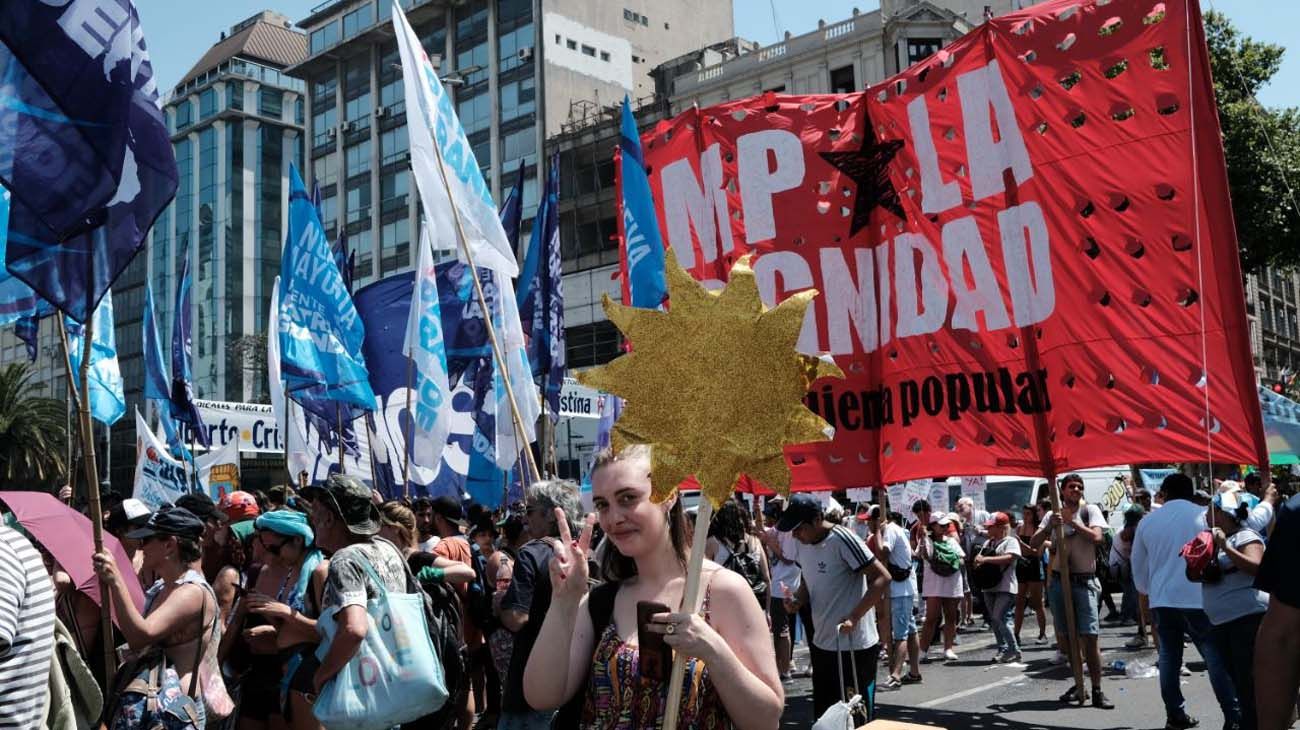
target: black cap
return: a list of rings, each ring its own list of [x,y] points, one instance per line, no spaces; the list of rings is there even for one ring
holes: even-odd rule
[[[208,495],[202,492],[190,492],[178,498],[175,504],[201,520],[215,520],[219,522],[225,522],[227,518]]]
[[[204,522],[191,512],[183,507],[165,505],[152,514],[145,525],[127,533],[126,537],[133,539],[142,539],[157,535],[175,536],[197,540],[202,536],[204,529]]]
[[[792,496],[776,525],[776,529],[781,532],[789,532],[795,529],[799,524],[814,522],[822,516],[823,508],[817,497],[806,493],[800,493]]]
[[[441,496],[431,500],[431,505],[435,514],[441,516],[449,522],[463,528],[468,525],[464,515],[464,511],[460,502],[449,496]]]
[[[322,499],[344,522],[351,534],[362,537],[368,537],[377,534],[380,528],[380,514],[371,497],[371,489],[354,476],[343,474],[331,474],[323,486],[309,486],[301,491],[301,496],[313,501]]]

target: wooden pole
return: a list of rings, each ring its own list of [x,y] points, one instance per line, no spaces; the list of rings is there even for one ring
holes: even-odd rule
[[[337,435],[338,440],[337,451],[339,471],[340,474],[346,474],[345,458],[344,451],[344,436],[343,417],[341,408],[336,402],[336,413]]]
[[[433,145],[440,173],[451,207],[459,245],[469,267],[477,299],[484,316],[484,323],[495,361],[502,372],[502,381],[509,403],[513,423],[533,481],[540,479],[538,468],[532,456],[526,431],[509,376],[508,366],[499,343],[489,307],[483,291],[472,252],[469,248],[459,210],[455,204],[443,162],[441,148],[435,141]]]
[[[709,499],[703,498],[700,503],[695,525],[681,611],[685,613],[698,613],[700,602],[700,585],[709,527],[714,511],[713,505]],[[681,700],[682,684],[687,659],[682,653],[675,653],[669,680],[662,730],[676,730]]]
[[[284,418],[281,436],[283,443],[283,453],[286,472],[289,478],[289,484],[293,484],[296,480],[296,475],[294,475],[290,469],[290,460],[289,455],[290,451],[289,436],[292,427],[290,421],[290,404],[288,387],[282,382],[281,384],[283,396],[284,409],[283,407]]]
[[[65,409],[65,436],[67,440],[67,474],[69,485],[73,487],[75,501],[75,480],[73,460],[73,437],[71,432],[72,412],[79,412],[79,393],[70,359],[69,342],[62,314],[58,313],[55,318],[61,342],[68,394],[68,403],[71,409]]]
[[[1050,497],[1054,514],[1061,519],[1054,532],[1053,556],[1058,568],[1064,613],[1066,618],[1067,632],[1065,643],[1074,677],[1076,691],[1080,704],[1083,704],[1084,692],[1081,647],[1076,626],[1069,563],[1069,552],[1066,547],[1062,511],[1062,502],[1055,474],[1048,475]]]
[[[56,313],[61,332],[66,360],[68,364],[67,377],[78,406],[83,462],[87,483],[88,505],[92,526],[93,547],[96,553],[104,552],[103,531],[103,512],[100,497],[91,417],[88,397],[76,397],[77,393],[88,393],[90,361],[92,352],[93,316],[88,317],[83,328],[83,346],[78,378],[80,385],[79,390],[74,386],[68,353],[68,339],[61,315]],[[105,687],[112,687],[115,669],[115,657],[109,588],[106,580],[100,577],[100,630],[105,656]]]

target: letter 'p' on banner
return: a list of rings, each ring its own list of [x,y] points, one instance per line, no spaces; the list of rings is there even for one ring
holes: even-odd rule
[[[1226,173],[1199,7],[1184,0],[1054,1],[989,21],[929,59],[860,94],[800,96],[767,95],[685,112],[642,138],[662,231],[679,262],[700,280],[723,280],[734,259],[753,250],[758,283],[768,304],[807,288],[820,290],[800,336],[800,351],[832,354],[848,378],[815,382],[806,403],[836,428],[833,442],[786,447],[796,489],[876,485],[936,474],[1037,474],[1126,462],[1177,460],[1261,463],[1265,455]]]

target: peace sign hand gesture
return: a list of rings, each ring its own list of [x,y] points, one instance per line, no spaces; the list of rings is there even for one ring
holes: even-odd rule
[[[576,543],[572,538],[563,510],[556,508],[555,515],[559,532],[559,540],[552,543],[553,553],[549,568],[554,600],[561,601],[568,601],[576,606],[588,589],[588,557],[594,522],[594,515],[588,515],[581,533]]]

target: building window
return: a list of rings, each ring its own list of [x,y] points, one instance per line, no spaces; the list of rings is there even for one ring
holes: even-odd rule
[[[282,116],[283,108],[283,92],[278,89],[274,89],[263,86],[259,90],[259,112],[261,115],[278,119]]]
[[[561,37],[558,33],[554,36],[555,40],[555,44],[558,45],[561,43]]]
[[[830,85],[832,93],[851,93],[856,91],[855,70],[851,64],[830,70]]]
[[[369,220],[371,205],[371,187],[369,178],[364,178],[358,183],[349,184],[346,190],[346,223],[351,224]]]
[[[486,40],[458,53],[456,70],[478,67],[477,70],[464,74],[463,78],[465,87],[477,85],[486,80],[488,75],[488,48]]]
[[[366,139],[345,149],[346,176],[350,177],[368,172],[370,168],[370,155],[371,147],[369,139]]]
[[[337,108],[330,108],[313,115],[313,149],[333,144],[337,133],[338,117]]]
[[[637,14],[632,11],[628,9],[624,8],[623,11],[623,16],[625,20],[635,22]]]
[[[324,107],[330,107],[335,106],[336,102],[337,87],[337,77],[332,73],[329,75],[312,83],[312,104],[314,109],[318,110]]]
[[[404,162],[408,158],[409,142],[408,131],[404,125],[380,133],[380,147],[381,167],[396,163]]]
[[[596,56],[596,50],[594,47],[590,46],[584,44],[581,49],[582,54],[587,56],[594,57]]]
[[[338,201],[339,197],[336,193],[322,198],[321,203],[321,218],[324,229],[332,229],[336,226],[338,215]]]
[[[569,50],[577,50],[577,42],[571,39],[566,39],[566,45]]]
[[[502,123],[535,112],[535,82],[533,77],[527,77],[517,81],[504,84],[500,87],[499,93],[500,99],[500,118]]]
[[[667,22],[664,23],[664,28],[665,30],[669,30],[670,28],[670,24]]]
[[[616,327],[607,320],[566,328],[565,336],[568,367],[575,368],[590,367],[608,362],[620,354],[620,336]]]
[[[365,253],[358,253],[354,275],[357,280],[362,280],[370,277],[373,273],[373,259],[371,253],[367,252]]]
[[[909,38],[907,42],[908,65],[910,66],[924,60],[940,50],[942,43],[941,39],[929,38]]]
[[[381,215],[399,212],[403,215],[401,220],[405,221],[409,190],[409,172],[403,169],[390,174],[383,175],[380,180]]]
[[[373,6],[369,4],[363,6],[343,16],[343,38],[350,38],[374,23]]]
[[[642,26],[648,26],[648,17],[644,16],[640,16],[640,21]]]
[[[227,103],[227,108],[235,110],[243,110],[243,95],[244,91],[243,82],[239,81],[228,81],[226,85]]]
[[[324,187],[336,183],[338,176],[338,156],[336,152],[335,151],[312,160],[312,168],[313,182],[317,185]]]
[[[333,21],[320,28],[311,32],[310,37],[310,53],[315,54],[320,52],[338,43],[339,39],[339,34],[338,21]]]
[[[600,60],[604,62],[610,62],[610,53],[606,51],[600,51]]]
[[[192,124],[192,107],[189,100],[185,99],[175,106],[175,130],[180,132]]]
[[[458,105],[458,116],[464,128],[466,134],[469,135],[488,128],[490,123],[490,96],[484,92],[463,100]]]
[[[633,63],[641,63],[642,59],[638,56],[634,54],[631,57]]]
[[[410,266],[410,221],[404,217],[400,219],[384,224],[380,229],[380,247],[381,269],[385,273]]]
[[[215,114],[217,110],[217,105],[216,92],[214,88],[209,88],[201,93],[199,98],[200,104],[200,119],[205,119]]]

